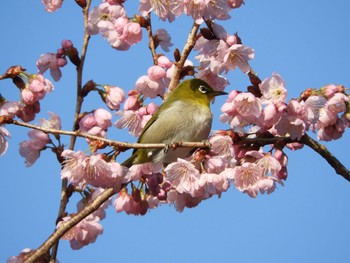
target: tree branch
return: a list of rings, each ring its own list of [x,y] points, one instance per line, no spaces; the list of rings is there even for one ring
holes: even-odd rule
[[[182,52],[180,60],[177,62],[175,62],[175,69],[168,88],[169,92],[172,92],[175,88],[179,82],[180,80],[181,71],[184,66],[184,64],[195,44],[196,40],[195,41],[196,37],[200,25],[194,22],[186,43]]]
[[[102,192],[101,194],[82,210],[71,218],[70,220],[61,224],[61,225],[39,248],[24,261],[26,263],[31,263],[35,262],[38,258],[46,253],[54,244],[58,243],[59,239],[68,231],[82,220],[92,213],[96,211],[102,204],[110,198],[116,193],[113,188],[109,188]]]
[[[76,130],[77,125],[79,120],[79,114],[80,114],[83,102],[82,88],[83,84],[82,85],[84,63],[85,61],[90,35],[86,33],[85,27],[86,29],[88,19],[90,6],[91,4],[91,0],[88,0],[86,4],[85,8],[82,9],[84,22],[84,37],[79,66],[77,68],[77,87],[76,92],[77,96],[76,103],[75,113],[72,130]],[[66,207],[69,201],[68,187],[68,183],[67,179],[62,179],[61,188],[61,193],[60,204],[58,214],[58,218],[64,217],[65,213]],[[56,243],[53,245],[52,250],[50,262],[52,263],[56,262],[57,251],[58,249],[59,240],[57,239]],[[75,145],[76,137],[77,136],[73,135],[70,141],[69,149],[73,150]]]
[[[301,138],[300,142],[308,146],[316,152],[318,153],[332,166],[336,173],[340,175],[348,181],[350,182],[350,172],[334,155],[330,152],[329,152],[327,148],[311,138],[311,137],[306,134]]]
[[[108,146],[112,146],[122,148],[163,148],[169,145],[162,143],[154,143],[150,144],[134,143],[121,142],[112,140],[82,132],[78,131],[71,131],[61,130],[46,128],[14,120],[13,119],[10,123],[20,126],[29,128],[42,131],[42,132],[55,135],[57,134],[73,136],[78,137],[105,142]],[[198,148],[210,148],[210,142],[176,142],[176,147],[184,147],[191,148],[195,147]]]

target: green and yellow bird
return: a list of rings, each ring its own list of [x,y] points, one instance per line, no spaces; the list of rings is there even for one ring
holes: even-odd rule
[[[181,82],[167,98],[147,123],[142,131],[137,143],[163,143],[170,144],[180,142],[200,142],[207,139],[211,130],[212,120],[212,113],[210,109],[210,102],[216,96],[228,94],[225,92],[213,90],[205,81],[198,79],[192,79]],[[163,149],[135,149],[131,157],[126,160],[122,165],[130,168],[132,165],[150,162],[168,164],[177,160],[177,158],[184,158],[189,156],[195,150],[190,148],[179,147],[174,149],[170,148],[167,152]]]

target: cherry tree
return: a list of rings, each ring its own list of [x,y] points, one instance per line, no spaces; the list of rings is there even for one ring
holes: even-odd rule
[[[277,71],[268,76],[260,76],[252,64],[255,59],[255,50],[236,32],[223,25],[240,8],[244,8],[244,0],[192,1],[142,1],[132,4],[138,7],[136,13],[130,13],[124,0],[112,0],[99,2],[75,0],[82,12],[83,28],[81,49],[75,45],[75,39],[62,39],[61,43],[37,58],[35,72],[26,70],[26,65],[8,65],[8,69],[0,75],[0,80],[11,80],[16,91],[17,99],[8,99],[6,91],[2,92],[0,111],[0,154],[4,155],[9,147],[14,147],[9,139],[13,129],[28,129],[28,136],[19,144],[19,153],[27,168],[35,165],[39,158],[45,158],[48,153],[55,157],[62,184],[58,216],[49,220],[56,222],[56,228],[38,248],[24,249],[19,255],[10,257],[7,262],[55,262],[59,255],[59,240],[68,240],[72,249],[76,250],[95,242],[103,232],[103,222],[108,207],[112,207],[116,212],[142,216],[163,205],[173,205],[178,212],[196,207],[209,198],[222,195],[229,189],[235,189],[253,198],[272,193],[279,187],[285,185],[288,176],[288,153],[309,148],[319,155],[333,168],[335,173],[350,182],[350,172],[322,143],[340,139],[349,126],[350,116],[349,96],[345,85],[325,83],[322,87],[301,89],[298,98],[289,98],[286,81]],[[203,79],[215,89],[230,93],[222,104],[214,103],[220,110],[220,128],[213,126],[213,131],[207,141],[199,143],[189,142],[176,142],[172,145],[123,142],[118,134],[129,134],[137,138],[148,121],[157,110],[161,102],[182,80],[195,77]],[[129,88],[120,86],[117,76],[112,83],[100,83],[85,75],[86,58],[89,54],[89,44],[96,39],[105,47],[113,49],[124,59],[131,59],[134,47],[146,43],[145,58],[149,60],[149,67],[144,69],[144,74],[128,80]],[[129,149],[187,147],[198,149],[192,155],[165,166],[151,163],[135,165],[128,169],[121,165]],[[41,103],[49,96],[55,96],[55,90],[59,89],[67,67],[76,71],[76,80],[71,80],[71,87],[65,91],[68,97],[75,97],[75,110],[70,120],[63,120],[59,113],[41,107]],[[174,46],[172,38],[166,27],[183,18],[190,22],[190,31],[184,33],[186,38],[183,46]],[[243,75],[249,83],[244,88],[230,84],[229,78],[232,73]],[[43,1],[44,8],[49,14],[66,6],[62,1]],[[68,202],[75,202],[76,210],[67,209]],[[46,118],[37,118],[44,110],[49,112]],[[115,61],[119,66],[123,61]]]

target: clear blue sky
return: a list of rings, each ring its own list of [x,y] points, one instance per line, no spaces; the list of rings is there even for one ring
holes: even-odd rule
[[[115,213],[113,209],[109,209],[107,218],[103,221],[104,233],[95,243],[77,251],[72,251],[67,241],[61,241],[58,259],[63,262],[199,262],[349,262],[350,224],[350,184],[340,176],[317,154],[306,148],[296,152],[289,152],[289,176],[284,187],[279,187],[272,195],[261,195],[253,199],[231,188],[219,198],[214,197],[201,203],[198,207],[179,213],[172,207],[164,206],[150,212],[146,216],[138,217]],[[239,32],[245,44],[255,49],[256,55],[252,65],[261,78],[269,77],[276,70],[286,81],[290,99],[298,96],[300,92],[309,87],[317,88],[330,83],[341,84],[350,87],[350,36],[348,15],[350,4],[348,0],[328,1],[286,1],[274,0],[268,1],[246,0],[246,5],[232,12],[232,19],[224,24],[229,33]],[[10,255],[17,255],[24,247],[37,248],[53,231],[58,209],[60,190],[60,168],[50,151],[42,153],[42,157],[32,168],[25,168],[23,159],[18,154],[18,143],[27,138],[26,129],[7,126],[12,135],[8,153],[0,158],[2,187],[0,192],[1,236],[0,262],[4,262]],[[40,54],[56,51],[62,39],[71,39],[79,49],[82,43],[82,25],[80,8],[72,1],[64,1],[63,8],[52,14],[45,13],[40,1],[17,0],[3,2],[0,14],[1,33],[0,50],[0,73],[4,72],[11,65],[20,64],[29,71],[36,72],[35,63]],[[146,72],[152,61],[146,45],[139,45],[124,53],[113,50],[98,35],[91,39],[84,80],[92,79],[99,83],[115,84],[127,89],[132,88],[137,78]],[[40,117],[47,117],[47,110],[62,115],[64,129],[71,129],[75,83],[73,65],[63,68],[63,79],[56,84],[56,90],[43,101]],[[167,27],[173,38],[174,47],[182,48],[190,26],[189,19],[181,18],[169,26],[154,18],[155,27]],[[325,144],[346,166],[350,167],[348,152],[350,139],[348,130],[341,140]],[[244,90],[248,83],[247,78],[237,71],[229,74],[230,88]],[[0,92],[9,99],[17,99],[16,90],[10,81],[0,81]],[[135,141],[124,131],[115,130],[108,136],[112,139]],[[100,105],[97,96],[88,100],[84,111]],[[217,100],[213,110],[216,117],[220,115],[219,106],[224,100]],[[67,210],[74,213],[76,201],[73,197]],[[126,6],[136,11],[136,1],[129,1]],[[218,121],[212,127],[223,127]],[[100,1],[93,1],[96,6]]]

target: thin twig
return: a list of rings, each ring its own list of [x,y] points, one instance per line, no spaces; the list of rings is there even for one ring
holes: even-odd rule
[[[148,13],[147,15],[147,19],[148,25],[146,29],[148,33],[149,41],[149,48],[151,52],[153,60],[154,65],[158,64],[157,63],[157,60],[156,45],[153,37],[151,21],[151,13]]]
[[[58,130],[56,129],[46,128],[14,120],[13,119],[10,123],[20,126],[29,128],[41,131],[48,134],[61,135],[66,135],[84,138],[104,142],[109,146],[127,149],[130,148],[136,149],[137,148],[163,148],[169,146],[164,143],[154,143],[150,144],[134,143],[121,142],[108,139],[94,135],[77,131]],[[176,142],[176,147],[197,148],[209,148],[210,144],[207,142]]]
[[[168,88],[169,92],[172,92],[180,81],[181,70],[183,69],[185,62],[187,59],[189,55],[195,44],[196,38],[197,33],[200,26],[196,23],[194,22],[190,33],[188,37],[187,41],[181,54],[181,57],[179,61],[175,63],[175,69]]]
[[[83,13],[84,23],[84,37],[82,49],[80,58],[81,62],[77,68],[77,87],[76,92],[77,96],[75,113],[72,130],[76,130],[78,122],[79,115],[81,111],[83,101],[82,90],[82,85],[83,71],[86,54],[90,37],[87,33],[85,29],[88,21],[89,9],[91,4],[91,0],[88,0],[86,7],[82,9]],[[68,188],[68,183],[67,179],[62,179],[61,186],[61,193],[60,204],[58,214],[58,218],[65,216],[66,207],[69,201]],[[52,263],[56,262],[57,251],[58,249],[59,240],[57,239],[56,243],[53,244],[50,262]],[[75,145],[76,137],[75,135],[72,135],[70,142],[69,149],[73,150]],[[49,246],[48,250],[51,248]]]

